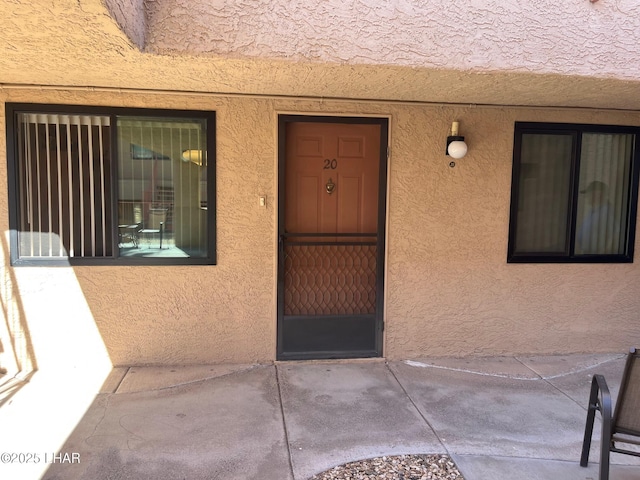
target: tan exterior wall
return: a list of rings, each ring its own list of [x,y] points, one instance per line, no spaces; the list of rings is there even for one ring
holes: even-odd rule
[[[242,94],[291,95],[302,97],[405,100],[471,104],[529,105],[639,109],[640,55],[640,4],[635,0],[568,1],[472,0],[447,1],[405,0],[379,2],[328,0],[290,2],[286,0],[257,1],[161,0],[34,0],[26,1],[0,0],[0,84],[123,88]]]
[[[439,109],[413,107],[400,110],[393,118],[393,158],[391,168],[388,254],[386,355],[393,359],[427,355],[493,354],[623,351],[640,340],[639,300],[637,294],[640,277],[637,253],[634,264],[557,264],[506,264],[512,163],[513,125],[515,121],[573,122],[639,125],[640,115],[632,114],[538,109],[477,108]],[[460,119],[462,132],[469,144],[469,153],[451,170],[440,155],[444,126],[453,118]]]
[[[391,359],[436,355],[623,351],[640,340],[638,285],[640,281],[638,258],[634,264],[556,265],[506,264],[511,178],[513,127],[515,121],[548,121],[640,125],[640,114],[582,110],[458,107],[409,104],[210,96],[6,88],[0,92],[0,106],[7,102],[67,103],[97,105],[215,110],[217,114],[217,266],[137,266],[56,268],[8,267],[7,234],[3,236],[4,305],[18,305],[5,311],[8,322],[30,325],[31,346],[37,359],[41,341],[59,349],[82,351],[84,338],[77,335],[77,325],[96,325],[113,365],[265,362],[275,360],[276,342],[277,165],[277,113],[389,116],[391,152],[389,167],[385,336],[384,355]],[[453,169],[444,153],[446,137],[452,121],[457,119],[470,151]],[[4,135],[0,141],[0,190],[6,191],[6,147]],[[8,231],[7,195],[0,196],[0,229]],[[267,208],[259,206],[259,195],[267,195]],[[0,129],[5,132],[5,118],[1,116]]]

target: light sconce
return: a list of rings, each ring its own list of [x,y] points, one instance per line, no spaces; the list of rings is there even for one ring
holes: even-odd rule
[[[203,165],[203,150],[184,150],[181,156],[181,160],[186,163],[191,162],[199,166]]]
[[[447,142],[446,155],[448,155],[455,159],[459,159],[464,157],[467,152],[467,146],[464,141],[464,137],[458,135],[459,122],[453,122],[451,129],[451,135],[447,137]]]

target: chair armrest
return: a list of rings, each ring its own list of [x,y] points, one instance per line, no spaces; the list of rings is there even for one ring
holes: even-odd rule
[[[595,397],[593,401],[597,402],[594,407],[601,412],[604,420],[605,417],[611,419],[612,411],[612,404],[610,392],[604,376],[599,374],[595,374],[592,380],[592,396],[594,393],[594,387],[596,388]],[[597,395],[599,391],[600,395]]]
[[[612,408],[610,392],[605,379],[603,375],[597,374],[592,377],[591,388],[587,412],[587,419],[583,443],[583,447],[580,465],[584,467],[587,466],[591,441],[593,426],[595,418],[595,412],[600,411],[602,417],[601,442],[601,470],[605,468],[604,462],[608,470],[608,453],[603,456],[604,451],[608,452],[611,439],[612,419]]]

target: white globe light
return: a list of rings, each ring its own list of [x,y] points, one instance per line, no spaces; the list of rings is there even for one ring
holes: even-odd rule
[[[463,141],[453,141],[448,145],[447,150],[448,153],[452,158],[457,159],[463,158],[467,152],[467,144]]]

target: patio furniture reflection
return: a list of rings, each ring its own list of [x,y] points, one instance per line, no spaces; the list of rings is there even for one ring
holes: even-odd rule
[[[119,233],[119,241],[120,247],[127,243],[131,243],[134,248],[138,248],[138,232],[140,228],[140,224],[124,224],[118,225]]]
[[[168,210],[164,208],[160,209],[150,209],[148,215],[148,220],[142,229],[138,230],[138,235],[142,238],[146,238],[149,246],[151,245],[151,241],[155,236],[159,236],[159,248],[162,249],[162,245]]]

